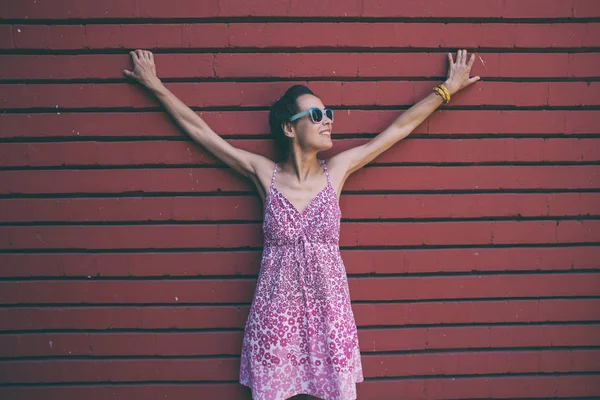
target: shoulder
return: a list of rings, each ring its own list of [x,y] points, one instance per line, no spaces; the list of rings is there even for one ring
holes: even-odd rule
[[[276,165],[275,161],[265,157],[261,157],[260,159],[256,161],[254,167],[256,179],[260,182],[262,187],[267,190],[270,185],[271,179],[275,169]]]
[[[324,161],[331,176],[345,177],[348,170],[349,163],[347,158],[341,153],[324,160]]]
[[[345,159],[335,156],[324,160],[330,179],[332,185],[338,194],[338,198],[341,194],[341,190],[347,178],[348,164],[343,160]]]

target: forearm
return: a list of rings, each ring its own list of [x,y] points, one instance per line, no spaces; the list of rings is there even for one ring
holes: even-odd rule
[[[148,86],[148,88],[155,96],[160,103],[182,129],[191,136],[196,139],[204,132],[206,132],[210,129],[204,120],[197,114],[180,100],[168,89],[159,81]]]
[[[443,104],[443,99],[438,95],[432,92],[399,116],[391,125],[392,129],[399,131],[401,135],[406,136],[412,132],[417,127],[438,108]]]
[[[406,137],[412,132],[429,116],[438,108],[443,104],[443,99],[438,95],[432,91],[431,93],[403,113],[384,131],[377,136],[373,141],[373,145],[377,150],[377,152],[384,151]],[[448,88],[452,95],[453,89]]]
[[[400,136],[397,140],[407,136],[431,115],[438,108],[443,104],[443,99],[433,91],[428,95],[399,116],[391,125],[392,129]],[[444,82],[451,95],[452,95],[457,91],[448,82]]]

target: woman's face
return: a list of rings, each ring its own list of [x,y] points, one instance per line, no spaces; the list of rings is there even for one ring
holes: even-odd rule
[[[309,115],[305,115],[290,124],[293,128],[292,134],[296,138],[292,141],[306,151],[323,151],[331,148],[333,144],[331,139],[332,125],[332,121],[324,115],[322,119],[319,123],[313,123]],[[325,107],[319,98],[313,95],[306,94],[297,98],[298,112],[302,112],[311,108],[315,107],[323,110]]]

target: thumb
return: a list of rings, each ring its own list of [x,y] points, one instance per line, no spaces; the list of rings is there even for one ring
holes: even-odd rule
[[[481,79],[480,76],[477,76],[470,78],[468,82],[470,84],[474,83],[480,80]]]
[[[123,70],[123,73],[126,77],[134,79],[137,79],[136,75],[131,71],[127,70]]]

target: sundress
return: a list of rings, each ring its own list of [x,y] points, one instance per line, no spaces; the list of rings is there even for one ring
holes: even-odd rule
[[[263,227],[264,239],[263,255],[255,292],[246,324],[241,352],[240,383],[251,388],[253,400],[283,400],[299,394],[309,394],[325,400],[356,400],[356,383],[363,382],[363,376],[356,325],[351,305],[346,270],[340,254],[339,245],[341,211],[335,190],[331,184],[325,161],[320,160],[327,178],[327,186],[315,195],[303,211],[298,211],[276,188],[274,184],[278,167],[276,163],[265,203]]]

